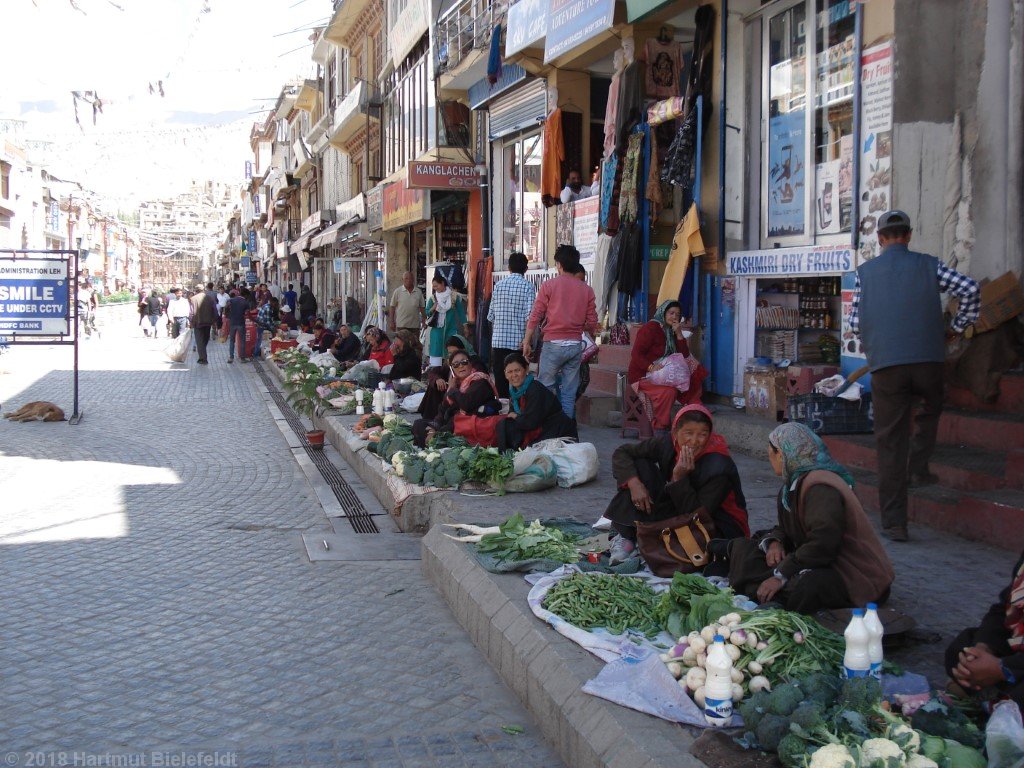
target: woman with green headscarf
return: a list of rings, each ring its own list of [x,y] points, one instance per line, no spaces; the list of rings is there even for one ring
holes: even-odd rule
[[[634,340],[626,381],[638,394],[642,394],[650,404],[648,415],[655,430],[667,430],[671,420],[672,404],[677,401],[684,405],[699,403],[702,395],[702,382],[708,375],[706,369],[691,357],[687,339],[689,332],[682,327],[682,310],[678,301],[665,301],[658,308],[654,318],[639,329]],[[655,383],[647,378],[648,374],[656,370],[664,358],[677,353],[683,355],[689,363],[689,388],[683,391],[675,387]]]
[[[732,588],[762,603],[777,602],[787,609],[808,614],[827,608],[862,607],[869,602],[880,603],[887,599],[894,576],[893,565],[852,489],[853,479],[848,471],[833,460],[822,440],[804,424],[786,423],[769,434],[769,459],[775,473],[784,479],[778,498],[778,526],[767,532],[760,532],[751,539],[735,539],[728,545],[729,577]]]

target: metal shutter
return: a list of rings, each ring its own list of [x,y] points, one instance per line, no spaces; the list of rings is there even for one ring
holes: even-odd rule
[[[528,83],[515,91],[494,101],[489,107],[490,125],[490,139],[495,139],[535,126],[546,117],[546,84],[544,80],[539,79]]]

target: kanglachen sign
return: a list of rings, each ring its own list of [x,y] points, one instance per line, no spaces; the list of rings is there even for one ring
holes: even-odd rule
[[[407,189],[422,189],[465,190],[479,187],[479,176],[474,164],[443,161],[411,161],[407,167]]]

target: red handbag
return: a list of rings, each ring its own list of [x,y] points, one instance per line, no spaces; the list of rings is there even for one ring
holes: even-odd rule
[[[504,414],[489,416],[479,416],[460,413],[455,415],[454,422],[454,433],[467,439],[470,445],[485,447],[498,447],[497,430],[506,417]]]

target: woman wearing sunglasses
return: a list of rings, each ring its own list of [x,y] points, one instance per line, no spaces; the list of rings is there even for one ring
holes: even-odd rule
[[[476,369],[470,357],[465,351],[458,351],[451,355],[450,362],[451,375],[447,391],[434,420],[420,419],[413,424],[414,443],[420,447],[425,447],[427,442],[436,432],[454,432],[455,417],[460,414],[471,415],[493,415],[498,413],[500,409],[496,391],[488,373]]]

